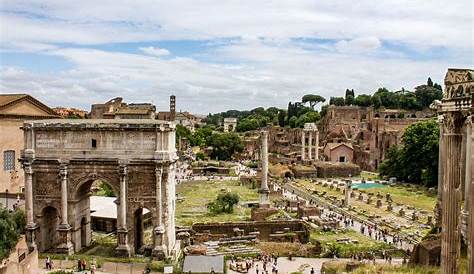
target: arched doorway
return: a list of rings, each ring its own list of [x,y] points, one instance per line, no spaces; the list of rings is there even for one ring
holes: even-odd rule
[[[117,238],[114,232],[117,230],[117,217],[116,191],[106,179],[90,179],[78,185],[75,194],[75,200],[77,201],[74,206],[75,216],[73,237],[75,240],[74,244],[76,252],[85,247],[89,246],[94,242],[107,243],[103,248],[109,248],[113,252],[117,245]]]
[[[153,248],[153,232],[152,215],[151,211],[146,208],[140,207],[134,211],[134,246],[136,254],[141,254],[146,256],[150,256]]]
[[[144,228],[143,219],[143,210],[142,208],[138,208],[134,213],[134,219],[135,239],[134,243],[135,249],[135,253],[140,253],[140,249],[142,248],[143,244],[143,232]]]
[[[81,246],[86,246],[88,245],[87,232],[87,222],[86,217],[83,217],[81,220]]]
[[[42,252],[50,251],[54,251],[55,246],[56,242],[57,229],[59,222],[58,210],[54,207],[48,206],[43,209],[42,214],[41,238],[42,247],[41,245]]]

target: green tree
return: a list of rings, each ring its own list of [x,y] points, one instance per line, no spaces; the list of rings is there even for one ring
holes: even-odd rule
[[[292,128],[296,128],[297,127],[297,123],[298,119],[296,116],[292,116],[289,120],[288,122],[290,127]]]
[[[278,114],[278,123],[280,127],[284,127],[285,125],[285,120],[286,114],[284,110],[280,110]]]
[[[24,232],[25,226],[25,220],[26,218],[22,210],[18,210],[10,212],[6,209],[0,209],[0,260],[5,258],[9,256],[11,249],[14,248],[19,238],[20,234]]]
[[[367,107],[371,105],[372,104],[371,97],[370,95],[362,94],[360,95],[359,95],[355,98],[355,102],[354,104],[358,106]]]
[[[345,96],[345,105],[354,105],[355,103],[355,94],[353,89],[346,89]]]
[[[258,129],[260,125],[260,123],[257,119],[251,118],[252,119],[246,118],[239,121],[238,122],[236,129],[238,132],[243,132]]]
[[[376,109],[380,108],[382,106],[382,102],[380,96],[376,94],[374,94],[371,98],[371,102],[372,106]]]
[[[417,100],[421,107],[425,108],[430,106],[431,103],[435,100],[441,100],[443,95],[441,90],[429,85],[423,85],[415,87],[415,95]]]
[[[345,105],[345,101],[344,97],[331,97],[329,103],[330,105],[343,106]]]
[[[295,124],[295,127],[303,128],[305,123],[311,123],[319,121],[320,119],[321,118],[319,113],[315,111],[310,111],[300,116],[297,120]]]
[[[307,94],[302,97],[302,103],[309,103],[311,108],[314,109],[315,106],[319,103],[325,102],[326,100],[325,98],[319,95],[313,94]]]
[[[238,194],[230,192],[226,192],[228,193],[221,193],[217,196],[216,200],[207,204],[207,206],[209,210],[212,214],[229,213],[233,213],[234,204],[235,205],[239,202],[240,198]]]
[[[234,153],[243,151],[244,146],[240,138],[237,134],[230,132],[232,133],[213,133],[210,142],[210,144],[213,148],[211,155],[212,159],[225,160],[230,160]]]
[[[432,187],[437,185],[438,157],[439,130],[437,122],[432,120],[414,123],[407,128],[402,138],[402,145],[398,148],[393,148],[387,153],[385,161],[381,165],[379,170],[382,175],[394,176],[408,182],[417,183],[421,183],[427,186]]]

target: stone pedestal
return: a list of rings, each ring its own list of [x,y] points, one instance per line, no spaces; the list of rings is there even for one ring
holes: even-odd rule
[[[154,230],[154,248],[152,252],[152,256],[158,260],[162,260],[166,258],[166,254],[168,254],[166,246],[162,243],[164,243],[163,238],[165,231],[163,227],[156,227]]]
[[[38,231],[39,226],[37,224],[33,223],[32,225],[27,225],[25,231],[26,237],[26,241],[28,248],[29,252],[31,252],[37,249],[36,241],[37,235],[36,235]]]
[[[72,243],[72,238],[71,227],[68,225],[60,225],[57,230],[58,232],[58,240],[59,244],[56,248],[56,252],[59,253],[70,255],[74,253],[74,247]]]
[[[117,239],[118,245],[116,249],[116,255],[119,257],[130,257],[131,253],[130,248],[128,244],[128,230],[122,228],[117,230]]]

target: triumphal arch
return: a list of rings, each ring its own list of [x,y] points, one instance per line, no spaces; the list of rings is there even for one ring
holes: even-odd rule
[[[175,146],[175,125],[169,122],[148,119],[138,120],[83,120],[49,120],[25,122],[23,127],[25,139],[25,147],[21,160],[25,174],[25,198],[27,221],[27,241],[31,249],[37,248],[41,252],[57,252],[71,254],[91,244],[91,234],[90,197],[92,183],[97,180],[107,183],[113,190],[117,197],[115,210],[117,211],[117,242],[116,253],[120,256],[129,256],[137,252],[143,244],[143,219],[141,219],[143,208],[152,212],[153,236],[153,255],[159,257],[167,257],[175,255],[175,164],[177,157]]]

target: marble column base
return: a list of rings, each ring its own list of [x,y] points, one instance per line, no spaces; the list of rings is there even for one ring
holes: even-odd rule
[[[59,237],[59,243],[57,247],[56,248],[56,252],[64,254],[71,255],[74,253],[74,247],[72,241],[71,227],[68,225],[61,224],[57,229]]]
[[[27,247],[28,247],[28,251],[31,252],[37,249],[36,241],[37,235],[36,236],[39,227],[37,224],[33,224],[31,225],[27,225],[25,230]]]
[[[115,249],[117,257],[129,257],[131,256],[131,252],[130,247],[128,244],[128,231],[127,229],[119,228],[117,231],[117,239],[118,245],[116,249]]]

